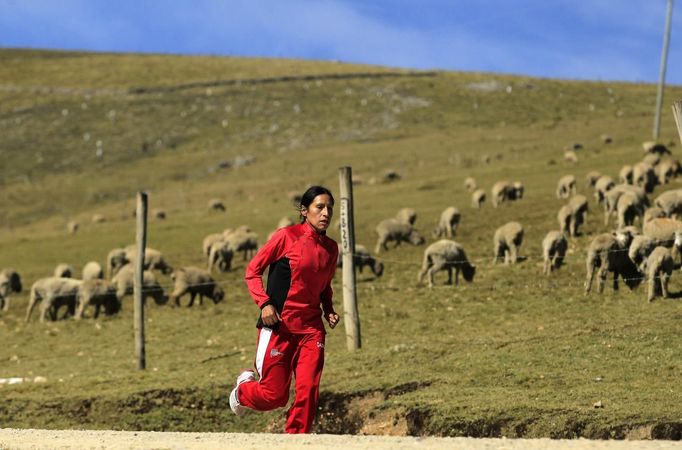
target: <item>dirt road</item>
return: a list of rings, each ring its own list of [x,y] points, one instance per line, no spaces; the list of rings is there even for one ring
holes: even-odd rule
[[[642,449],[647,450],[682,449],[682,443],[673,441],[593,441],[589,440],[507,439],[438,438],[432,437],[422,438],[378,436],[322,435],[307,435],[291,436],[279,434],[205,433],[93,431],[64,430],[56,431],[46,430],[0,429],[0,449],[7,449],[146,449],[200,450],[235,449],[326,449],[330,448],[383,450],[404,449],[519,450],[523,449],[582,450],[625,450]]]

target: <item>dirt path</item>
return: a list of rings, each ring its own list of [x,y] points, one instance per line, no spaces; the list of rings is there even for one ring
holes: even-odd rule
[[[671,449],[682,449],[682,442],[668,441],[595,441],[580,439],[575,440],[523,439],[482,439],[460,438],[420,438],[379,436],[313,435],[291,436],[279,434],[205,433],[91,431],[62,430],[0,429],[0,449],[7,449],[175,449],[203,450],[222,449],[326,449],[330,448],[386,450],[401,449],[448,449],[477,450],[538,449],[621,450],[644,449],[648,450]]]

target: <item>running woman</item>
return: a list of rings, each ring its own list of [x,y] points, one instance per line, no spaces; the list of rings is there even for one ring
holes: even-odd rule
[[[325,235],[333,214],[334,198],[329,190],[321,186],[312,186],[303,194],[299,207],[301,223],[279,229],[258,252],[246,269],[245,279],[251,296],[261,311],[257,326],[259,331],[255,363],[258,379],[252,370],[243,371],[237,378],[237,384],[230,394],[230,408],[240,417],[248,409],[266,411],[287,405],[292,374],[295,380],[295,397],[289,410],[285,429],[286,433],[307,433],[311,431],[318,401],[320,380],[324,362],[325,332],[322,316],[333,330],[341,318],[333,309],[331,283],[336,267],[338,248],[336,242]],[[266,290],[263,286],[262,276],[267,267],[269,272]]]

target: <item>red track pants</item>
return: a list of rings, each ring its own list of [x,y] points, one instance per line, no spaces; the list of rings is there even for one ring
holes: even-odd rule
[[[325,334],[323,330],[304,334],[294,334],[284,331],[274,330],[264,327],[259,332],[257,352],[255,361],[260,381],[245,382],[238,387],[237,397],[242,405],[258,411],[266,411],[285,406],[289,399],[289,391],[292,373],[295,379],[295,398],[288,412],[288,417],[285,429],[286,433],[307,433],[311,430],[317,407],[321,374],[324,363],[324,352]]]

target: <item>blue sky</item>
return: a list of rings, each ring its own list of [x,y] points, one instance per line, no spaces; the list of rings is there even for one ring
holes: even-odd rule
[[[0,0],[0,47],[44,48],[107,51],[278,57],[333,60],[408,68],[498,72],[558,78],[657,82],[658,77],[667,0],[268,0]],[[682,11],[675,5],[667,78],[668,83],[682,84],[682,25]]]

